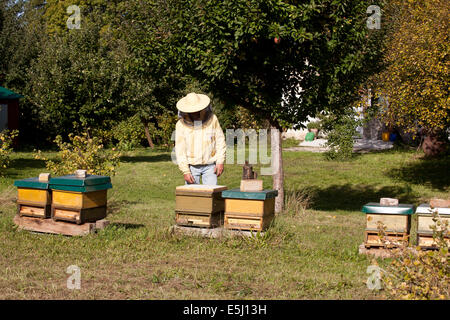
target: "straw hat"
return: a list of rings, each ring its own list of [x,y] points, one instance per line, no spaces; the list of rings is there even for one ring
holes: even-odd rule
[[[198,94],[191,92],[177,102],[177,109],[182,112],[188,113],[192,113],[200,111],[206,108],[210,103],[210,98],[206,95],[202,94]]]

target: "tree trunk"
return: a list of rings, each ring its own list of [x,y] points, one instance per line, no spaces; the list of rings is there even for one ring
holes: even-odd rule
[[[278,127],[272,126],[271,129],[271,143],[272,165],[273,189],[278,190],[278,195],[275,200],[275,213],[279,213],[283,211],[284,207],[284,177],[282,157],[282,149],[281,132]]]
[[[430,133],[425,136],[425,137],[423,141],[422,148],[427,158],[428,157],[436,157],[442,154],[443,154],[446,149],[446,142],[441,139],[440,139],[439,135],[438,135]]]
[[[146,137],[150,147],[152,148],[150,149],[154,149],[154,147],[155,147],[150,134],[149,129],[148,123],[145,121],[143,121],[145,132]]]

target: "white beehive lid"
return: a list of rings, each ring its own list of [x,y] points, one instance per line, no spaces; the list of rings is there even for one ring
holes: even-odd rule
[[[187,185],[177,186],[175,191],[179,191],[200,192],[221,192],[219,191],[227,190],[227,186],[217,185],[213,185],[193,184],[189,184]]]
[[[432,211],[436,211],[437,210],[440,215],[450,215],[450,208],[437,208],[431,209],[430,205],[426,204],[422,204],[418,206],[416,210],[416,213],[421,214],[427,214],[431,215]]]

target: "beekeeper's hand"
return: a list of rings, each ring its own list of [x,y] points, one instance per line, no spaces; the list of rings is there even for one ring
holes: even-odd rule
[[[224,170],[224,164],[216,164],[214,171],[216,174],[218,178],[223,172]]]
[[[195,184],[195,180],[193,176],[191,175],[193,174],[184,174],[184,180],[189,184]]]

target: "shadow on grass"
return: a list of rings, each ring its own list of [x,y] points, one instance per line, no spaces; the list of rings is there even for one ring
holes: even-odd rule
[[[15,159],[11,160],[10,167],[16,169],[21,170],[26,169],[30,169],[45,168],[46,166],[45,161],[43,160],[21,158]]]
[[[120,157],[120,161],[123,162],[133,163],[144,162],[162,162],[171,161],[171,155],[169,154],[157,154],[159,155],[147,156],[124,156]]]
[[[337,210],[360,211],[363,205],[369,202],[378,202],[380,198],[385,197],[394,198],[398,198],[400,203],[409,203],[413,204],[418,202],[419,198],[418,196],[412,193],[410,187],[387,186],[380,188],[376,188],[372,186],[364,185],[354,185],[346,184],[344,185],[333,185],[325,188],[313,187],[308,187],[308,192],[311,198],[311,203],[310,208],[314,210],[319,210],[330,211]]]
[[[146,226],[142,224],[124,223],[113,222],[109,224],[111,225],[109,226],[113,226],[113,227],[127,230],[132,229],[137,229],[145,227]]]
[[[116,201],[118,200],[110,200],[108,203],[107,210],[108,214],[114,214],[120,212],[120,210],[124,207],[140,203],[135,201],[122,200]]]
[[[450,185],[450,158],[449,156],[439,159],[421,159],[421,160],[399,168],[394,168],[388,171],[387,175],[398,179],[408,183],[422,185],[429,185],[438,190],[446,190]]]
[[[15,179],[30,178],[30,172],[41,168],[44,172],[46,168],[45,161],[41,160],[21,158],[16,159],[12,159],[7,169],[5,169],[5,176]]]

